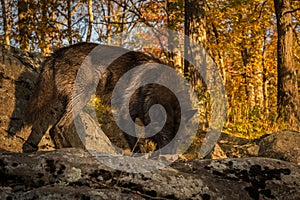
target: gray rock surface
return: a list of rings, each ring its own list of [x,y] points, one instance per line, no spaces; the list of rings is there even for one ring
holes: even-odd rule
[[[298,132],[291,131],[285,130],[287,131],[280,131],[267,136],[260,140],[259,145],[260,147],[258,156],[259,155],[260,156],[274,158],[283,160],[296,163],[300,165],[300,133]]]
[[[266,158],[249,158],[193,161],[187,162],[176,162],[166,168],[145,173],[131,173],[119,171],[111,168],[98,160],[86,151],[78,149],[63,149],[46,152],[39,152],[27,154],[4,152],[0,152],[0,199],[66,199],[70,198],[75,199],[231,199],[299,199],[300,193],[300,166],[288,162]],[[158,163],[154,162],[148,162],[143,159],[135,159],[134,164],[154,169]],[[113,160],[118,158],[107,154],[99,154],[99,158],[109,157]]]

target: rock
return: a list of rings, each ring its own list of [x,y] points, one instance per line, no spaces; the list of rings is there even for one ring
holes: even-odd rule
[[[205,158],[208,159],[218,159],[227,158],[227,155],[225,153],[218,144],[216,144],[213,149],[211,153]]]
[[[248,145],[246,151],[247,151],[247,155],[252,156],[258,156],[259,152],[259,145],[256,144],[256,143],[252,143]]]
[[[102,159],[98,160],[89,153],[80,149],[63,149],[54,151],[20,154],[22,153],[0,152],[0,199],[48,199],[52,198],[61,199],[140,199],[237,199],[299,199],[300,193],[300,166],[288,162],[267,158],[242,158],[214,160],[203,160],[184,162],[176,162],[162,169],[140,173],[122,171],[108,167]],[[138,158],[132,158],[135,162],[130,161],[125,165],[140,166],[149,169],[155,169],[159,162]],[[109,158],[112,162],[120,158],[113,155],[99,153],[97,158]]]
[[[234,136],[222,133],[220,138],[218,142],[218,144],[222,150],[223,150],[227,157],[232,158],[242,158],[253,157],[258,156],[259,146],[253,141],[247,139]]]
[[[291,162],[296,163],[300,166],[300,133],[298,132],[291,131],[285,130],[287,131],[280,131],[267,136],[260,140],[259,145],[260,147],[258,155],[260,156],[274,158]]]
[[[133,194],[119,193],[118,189],[112,190],[114,189],[92,189],[88,187],[83,186],[79,187],[57,186],[48,185],[43,187],[38,188],[24,192],[15,192],[13,193],[11,188],[0,188],[0,199],[17,199],[28,200],[37,199],[50,200],[57,199],[55,200],[77,199],[95,199],[106,200],[117,199],[139,200],[145,198]]]
[[[25,109],[34,87],[35,87],[35,83],[39,74],[39,68],[44,58],[38,54],[35,54],[22,51],[16,48],[7,46],[0,44],[0,94],[1,92],[0,101],[0,134],[1,148],[6,150],[15,151],[20,151],[25,138],[28,136],[29,132],[24,130],[24,132],[17,134],[20,130],[23,124],[23,120],[22,119],[25,113]]]
[[[232,135],[227,134],[225,133],[221,133],[219,140],[220,143],[223,143],[237,145],[244,145],[248,144],[250,140],[249,140],[245,138],[239,137]]]
[[[116,154],[117,152],[107,136],[105,134],[100,127],[98,121],[95,121],[89,114],[85,112],[81,112],[79,116],[80,116],[80,120],[78,117],[77,120],[76,118],[78,126],[77,128],[77,132],[80,136],[82,141],[83,141],[87,150],[91,150],[93,151],[109,153]],[[85,135],[80,135],[80,132],[81,133],[85,133]],[[79,146],[75,144],[74,146]]]

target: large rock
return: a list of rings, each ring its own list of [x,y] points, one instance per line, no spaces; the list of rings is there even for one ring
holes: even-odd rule
[[[274,158],[283,160],[296,163],[300,165],[300,133],[298,132],[291,131],[285,130],[287,131],[280,131],[267,136],[260,140],[259,145],[260,147],[259,152],[259,156]]]
[[[60,150],[27,154],[3,152],[0,153],[0,199],[106,199],[228,199],[299,199],[300,193],[300,166],[288,162],[266,158],[250,158],[194,161],[184,163],[177,162],[163,169],[141,173],[124,172],[108,167],[103,160],[113,161],[121,157],[105,154],[98,154],[100,161],[87,152],[79,149],[63,149]],[[139,158],[124,164],[129,168],[135,166],[150,170],[155,169],[160,163]]]
[[[39,68],[44,58],[38,54],[34,54],[22,51],[16,48],[0,44],[0,105],[0,148],[12,151],[21,151],[22,144],[28,135],[28,130],[18,134],[23,124],[23,120],[22,119],[25,114],[25,109],[31,96],[36,81],[39,74]]]

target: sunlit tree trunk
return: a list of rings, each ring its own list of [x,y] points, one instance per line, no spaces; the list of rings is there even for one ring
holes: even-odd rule
[[[267,73],[267,69],[265,63],[266,57],[265,59],[266,49],[265,42],[266,44],[266,37],[264,37],[263,41],[263,45],[264,43],[262,50],[263,48],[262,53],[262,59],[261,63],[263,71],[263,106],[266,113],[267,114],[269,114],[269,105],[268,88],[268,84]]]
[[[41,23],[38,27],[38,28],[40,31],[40,47],[42,51],[43,55],[48,55],[51,53],[50,46],[50,42],[51,42],[49,37],[51,34],[49,31],[48,26],[48,22],[49,20],[47,15],[48,9],[48,4],[46,0],[43,0],[39,2],[42,4],[41,7],[42,11],[41,9],[42,16],[41,14]]]
[[[124,24],[126,20],[124,19],[126,18],[125,15],[127,7],[126,2],[125,4],[125,0],[123,0],[122,3],[121,12],[123,13],[121,17],[119,18],[120,26],[120,33],[124,32],[126,26],[124,25],[126,24]],[[123,38],[121,34],[120,34],[119,38],[119,42],[118,46],[119,45],[123,44]]]
[[[254,88],[255,106],[262,109],[264,108],[264,77],[263,75],[264,71],[263,66],[259,60],[255,61],[253,64],[252,70],[253,69],[254,84]],[[263,48],[262,46],[261,48]]]
[[[107,24],[107,30],[106,34],[107,38],[107,44],[110,45],[111,45],[111,13],[112,15],[111,6],[111,1],[109,0],[107,0],[107,17],[108,15]]]
[[[292,9],[290,0],[274,0],[275,11],[277,19],[277,23],[278,41],[277,45],[278,83],[277,107],[278,111],[278,121],[281,122],[287,123],[289,129],[293,129],[300,130],[299,98],[297,78],[297,71],[294,63],[293,46],[293,36],[292,19],[292,15],[290,12]]]
[[[253,110],[254,107],[264,108],[264,103],[263,75],[263,67],[259,61],[253,59],[253,49],[262,49],[263,47],[256,43],[252,42],[251,47],[251,49],[244,48],[241,52],[241,55],[243,63],[244,71],[243,75],[244,79],[245,90],[247,97],[248,101],[248,105],[249,111]],[[254,40],[254,38],[249,37],[248,40]]]
[[[88,0],[88,7],[89,21],[87,34],[87,38],[86,41],[89,42],[91,41],[92,30],[94,21],[93,6],[93,2],[92,0]]]

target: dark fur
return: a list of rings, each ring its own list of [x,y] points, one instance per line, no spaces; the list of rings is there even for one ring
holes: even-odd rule
[[[71,134],[71,128],[74,117],[79,113],[89,100],[92,94],[91,88],[98,85],[96,93],[104,102],[109,104],[113,90],[119,78],[129,70],[144,63],[153,62],[159,62],[151,57],[141,53],[130,51],[111,62],[110,56],[117,52],[127,52],[123,49],[118,47],[102,46],[98,52],[102,60],[97,60],[97,58],[92,58],[91,63],[81,75],[78,87],[73,86],[75,79],[80,66],[85,58],[97,45],[89,43],[82,43],[60,49],[45,61],[36,88],[29,105],[26,120],[27,124],[32,124],[32,131],[30,136],[22,148],[24,152],[37,150],[37,146],[41,138],[51,124],[50,135],[55,144],[56,148],[70,147],[75,146],[73,140],[78,140],[77,134]],[[130,105],[130,113],[133,120],[139,118],[145,126],[150,122],[148,111],[153,104],[160,104],[165,107],[167,114],[167,121],[160,133],[149,138],[157,144],[157,148],[161,148],[170,142],[179,127],[180,119],[180,108],[179,103],[174,94],[165,87],[154,84],[150,84],[138,89],[131,98]],[[106,71],[100,77],[96,71],[97,65],[111,63]],[[134,137],[126,135],[129,145],[133,149],[137,139]],[[75,105],[71,103],[72,94],[75,90]],[[142,74],[137,74],[137,76],[146,76],[147,70]],[[138,81],[137,77],[132,77],[132,81]],[[98,83],[99,77],[101,81]],[[71,115],[73,111],[75,115]]]

